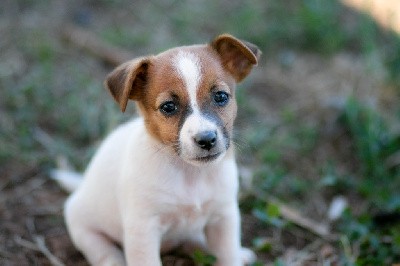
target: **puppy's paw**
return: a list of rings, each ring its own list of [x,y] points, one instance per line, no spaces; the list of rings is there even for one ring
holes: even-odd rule
[[[104,266],[124,266],[126,265],[125,261],[123,257],[115,257],[111,256],[111,257],[104,258],[99,264],[99,265]]]
[[[256,254],[251,250],[247,248],[242,248],[241,251],[241,258],[243,265],[250,265],[250,264],[255,262],[257,258]]]

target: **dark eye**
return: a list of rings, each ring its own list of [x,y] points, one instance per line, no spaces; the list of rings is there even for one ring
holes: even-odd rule
[[[159,108],[162,113],[167,116],[175,114],[178,109],[177,105],[172,101],[168,101],[161,104],[161,106]]]
[[[229,101],[229,94],[223,91],[218,91],[214,93],[213,99],[216,104],[221,107],[226,105]]]

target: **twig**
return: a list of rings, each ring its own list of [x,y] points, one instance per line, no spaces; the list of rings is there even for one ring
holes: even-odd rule
[[[56,143],[58,142],[51,136],[49,134],[39,127],[36,127],[34,130],[33,134],[33,138],[38,142],[45,148],[50,152],[54,151],[54,147],[57,147]]]
[[[336,236],[330,232],[328,225],[323,223],[319,223],[302,215],[301,213],[294,209],[282,203],[270,196],[263,195],[264,193],[258,191],[254,191],[254,195],[258,198],[278,206],[279,210],[280,210],[280,214],[284,219],[289,221],[303,228],[324,239],[328,240],[332,240],[336,239]]]
[[[34,239],[35,243],[25,240],[20,237],[15,237],[15,242],[19,245],[26,248],[36,251],[40,252],[49,260],[52,265],[57,266],[65,266],[58,258],[49,251],[45,244],[44,238],[41,236],[34,236]]]
[[[15,242],[22,247],[23,247],[36,251],[40,251],[38,247],[33,243],[24,239],[22,239],[22,238],[18,236],[17,238],[17,235],[14,239]]]
[[[29,211],[29,215],[36,216],[45,216],[59,214],[63,209],[62,205],[60,204],[55,205],[46,207],[39,207]]]
[[[288,220],[318,235],[323,238],[329,238],[330,236],[329,227],[325,224],[319,223],[304,216],[299,212],[288,206],[283,204],[276,201],[272,202],[277,205],[278,205],[280,212],[281,216],[287,220]]]
[[[39,249],[49,260],[54,266],[63,266],[64,264],[55,256],[49,251],[45,244],[44,238],[40,236],[35,236],[34,238],[35,242]]]
[[[134,57],[131,52],[118,48],[107,43],[100,39],[92,33],[81,28],[71,25],[65,25],[62,30],[62,34],[65,39],[76,46],[86,50],[95,56],[99,58],[112,65],[118,65]]]

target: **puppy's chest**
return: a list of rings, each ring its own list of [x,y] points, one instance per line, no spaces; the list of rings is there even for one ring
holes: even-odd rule
[[[168,230],[190,230],[202,228],[213,216],[220,203],[221,198],[216,195],[217,192],[214,186],[206,180],[194,180],[193,178],[190,180],[185,180],[174,186],[165,196],[163,206],[160,213],[160,223]]]

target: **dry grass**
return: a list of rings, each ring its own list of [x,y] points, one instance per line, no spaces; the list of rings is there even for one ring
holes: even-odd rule
[[[400,2],[396,0],[387,0],[383,1],[377,0],[340,0],[345,4],[360,11],[365,12],[369,14],[380,24],[384,27],[395,31],[400,34]]]

